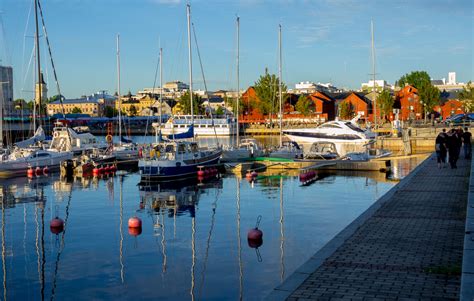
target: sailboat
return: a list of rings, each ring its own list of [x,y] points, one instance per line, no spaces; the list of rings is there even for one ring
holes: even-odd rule
[[[237,60],[236,58],[237,66],[237,72],[236,76],[237,80],[237,93],[236,114],[235,112],[237,128],[236,135],[236,146],[230,146],[223,150],[222,157],[222,162],[232,162],[245,161],[256,157],[260,157],[264,154],[263,150],[255,139],[251,138],[247,138],[240,140],[239,113],[240,90],[239,83],[239,63],[240,59],[239,55],[240,29],[240,19],[238,16],[236,20],[237,32]]]
[[[190,83],[189,88],[191,107],[191,125],[186,133],[168,136],[168,140],[162,140],[162,137],[158,137],[161,133],[156,130],[157,139],[158,143],[154,144],[148,153],[145,152],[144,157],[140,159],[138,165],[141,175],[142,181],[158,181],[188,178],[197,175],[198,166],[218,164],[222,152],[219,148],[215,149],[203,149],[199,148],[198,143],[194,141],[194,133],[193,126],[194,122],[193,113],[192,64],[191,37],[191,16],[190,5],[187,5],[188,53]],[[184,141],[179,139],[192,138],[193,141]]]
[[[10,154],[3,154],[0,158],[0,178],[6,178],[21,175],[26,175],[27,168],[59,168],[60,163],[65,160],[72,158],[73,154],[70,150],[57,149],[53,144],[49,149],[44,149],[42,142],[45,138],[44,132],[40,124],[36,130],[35,135],[29,139],[18,143],[16,147],[12,150]],[[36,26],[35,39],[37,74],[38,86],[38,108],[41,108],[42,92],[42,79],[39,42],[39,33],[38,10],[42,10],[38,0],[35,0],[35,24]],[[36,128],[36,121],[35,116],[33,120]],[[53,137],[57,136],[55,131]],[[45,28],[43,19],[43,28]],[[36,98],[35,101],[35,109],[36,107]]]
[[[278,148],[270,153],[269,157],[275,158],[290,159],[303,159],[303,150],[296,142],[292,141],[283,142],[283,138],[282,123],[283,114],[282,105],[283,107],[282,98],[282,56],[281,43],[282,39],[281,30],[281,25],[279,25],[279,75],[278,79],[279,93],[279,144]]]

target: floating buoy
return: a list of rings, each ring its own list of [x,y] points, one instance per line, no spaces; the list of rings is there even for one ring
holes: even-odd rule
[[[204,172],[204,177],[209,177],[210,175],[210,171],[207,169],[205,169]]]
[[[139,148],[138,150],[138,154],[139,158],[142,158],[143,154],[143,152],[142,148]]]
[[[254,248],[259,248],[263,243],[263,239],[253,239],[255,240],[248,239],[248,243],[249,247]]]
[[[42,169],[38,166],[37,168],[36,166],[35,173],[37,176],[42,174]]]
[[[200,177],[204,176],[205,172],[202,170],[198,170],[197,172],[197,176]]]
[[[258,173],[255,171],[254,170],[251,174],[252,177],[254,178],[258,176]]]
[[[141,227],[139,228],[130,228],[128,229],[129,235],[133,236],[137,236],[141,234],[142,233],[142,229]]]
[[[262,240],[263,238],[263,232],[260,230],[258,228],[259,225],[262,217],[260,214],[257,219],[256,227],[248,231],[248,240],[251,241],[251,240],[254,241]]]
[[[140,228],[142,227],[142,223],[141,219],[135,216],[133,217],[131,217],[128,221],[128,227],[131,228]]]
[[[34,171],[30,166],[29,169],[27,171],[27,176],[31,178],[32,177],[34,176]]]
[[[99,168],[95,167],[96,168],[93,168],[92,172],[94,176],[95,176],[99,175],[100,171],[99,172]]]
[[[42,172],[44,173],[42,174],[48,175],[49,171],[49,168],[46,166],[44,167]]]
[[[198,181],[202,182],[203,180],[204,182],[205,178],[204,176],[200,176],[198,175],[197,177]]]
[[[50,221],[50,230],[53,234],[57,234],[61,233],[64,229],[64,221],[58,217],[56,217]]]
[[[98,169],[99,173],[100,174],[101,174],[105,172],[105,168],[103,167],[101,167]]]
[[[305,182],[307,177],[307,173],[301,173],[299,176],[299,178],[301,182]]]
[[[114,165],[110,166],[109,170],[111,171],[109,172],[113,172],[113,173],[117,171],[117,167],[114,163]]]

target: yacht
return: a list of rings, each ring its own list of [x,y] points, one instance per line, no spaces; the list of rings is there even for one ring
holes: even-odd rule
[[[140,158],[138,165],[142,180],[146,182],[188,178],[197,176],[198,166],[217,164],[222,153],[219,149],[214,150],[204,149],[199,149],[197,142],[177,141],[167,141],[156,143],[149,152],[145,151],[141,160]]]
[[[311,145],[317,142],[321,142],[334,143],[338,156],[343,156],[351,152],[358,152],[365,151],[365,147],[376,136],[372,132],[362,130],[355,122],[357,117],[349,121],[333,121],[327,122],[315,128],[301,129],[292,129],[284,130],[283,132],[290,140],[300,144]]]
[[[58,123],[53,129],[53,138],[51,142],[50,148],[62,152],[72,152],[75,156],[95,149],[106,149],[108,145],[103,141],[99,141],[98,138],[93,135],[89,132],[83,129],[79,129],[75,128],[73,129]]]
[[[222,162],[234,162],[250,160],[250,159],[263,156],[264,155],[264,151],[259,145],[257,141],[253,138],[245,138],[241,140],[241,143],[236,147],[228,147],[222,151]]]
[[[270,152],[268,156],[272,158],[293,159],[303,159],[303,149],[296,142],[292,141],[284,141],[281,146],[274,150]]]
[[[231,117],[217,117],[212,118],[202,115],[194,115],[194,133],[198,136],[225,136],[236,135],[237,127],[235,119]],[[189,128],[193,121],[191,115],[179,115],[171,117],[162,127],[160,132],[164,135],[174,135],[183,133],[188,131]],[[160,129],[158,123],[153,123],[152,125],[156,130]]]

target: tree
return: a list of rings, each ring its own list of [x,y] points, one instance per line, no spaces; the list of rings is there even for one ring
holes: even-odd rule
[[[179,103],[181,109],[181,113],[186,114],[191,114],[191,105],[190,98],[188,90],[184,95],[181,96]],[[193,94],[193,104],[194,114],[204,114],[204,109],[202,105],[202,99],[199,95]]]
[[[62,95],[58,95],[60,94],[52,96],[46,100],[45,101],[46,103],[50,103],[55,101],[57,100],[64,99],[64,96]]]
[[[105,117],[111,118],[118,115],[118,110],[115,108],[110,106],[106,106],[104,109],[104,116],[107,116]]]
[[[353,118],[354,112],[353,108],[350,102],[344,101],[339,104],[339,117],[343,119],[349,119]]]
[[[394,103],[394,100],[392,96],[388,90],[384,90],[378,95],[377,100],[377,105],[381,113],[385,116],[389,115],[392,111]]]
[[[419,91],[420,103],[422,102],[422,104],[424,107],[425,114],[427,112],[431,112],[434,107],[435,106],[439,104],[440,94],[440,93],[439,89],[435,87],[430,83],[425,83],[417,90]]]
[[[422,88],[422,86],[429,84],[431,84],[431,82],[429,74],[425,71],[412,71],[411,73],[403,75],[396,83],[399,87],[404,87],[406,83],[407,84],[411,85],[418,89],[418,90]]]
[[[24,109],[28,107],[28,103],[23,99],[17,99],[15,100],[14,101],[14,108],[18,110],[20,110]]]
[[[267,114],[279,111],[278,94],[279,90],[279,86],[280,80],[276,75],[272,74],[268,74],[267,70],[265,70],[265,74],[258,79],[255,83],[254,86],[257,96],[260,101],[257,105],[257,109],[258,108],[262,114]],[[283,82],[282,84],[282,92],[283,96],[285,96],[287,88]],[[287,97],[282,97],[284,101]]]
[[[224,115],[224,110],[222,106],[220,106],[216,109],[215,114],[219,116]]]
[[[308,97],[304,95],[301,95],[298,99],[297,103],[296,104],[295,109],[301,113],[302,114],[306,116],[308,115],[314,111],[314,104],[312,100],[308,99]]]
[[[458,97],[462,104],[463,109],[466,113],[474,111],[474,85],[470,80],[464,88],[463,86],[463,91],[459,92],[459,93]]]
[[[82,113],[82,110],[80,108],[76,107],[75,106],[72,110],[73,115],[74,114],[78,114]]]
[[[136,116],[138,112],[137,113],[137,108],[133,105],[130,106],[129,115],[133,117],[134,116]]]

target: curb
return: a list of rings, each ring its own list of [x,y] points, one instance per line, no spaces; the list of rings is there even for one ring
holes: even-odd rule
[[[432,153],[409,174],[382,196],[364,212],[333,238],[310,258],[297,269],[268,295],[263,299],[275,301],[285,300],[313,273],[323,264],[325,260],[329,257],[347,240],[370,218],[375,214],[377,210],[390,200],[393,195],[401,188],[405,187],[418,172],[434,158],[434,153]],[[473,218],[471,226],[473,232],[472,237],[472,246],[474,246],[474,193],[473,198],[471,214]],[[472,278],[470,278],[470,289],[474,294],[474,274],[470,274]],[[471,272],[474,273],[474,248],[471,249],[472,255],[471,268]],[[474,182],[470,181],[470,187],[474,188]],[[473,174],[471,173],[471,180],[473,180]],[[464,264],[463,269],[464,272]]]
[[[471,169],[469,183],[469,188],[467,205],[466,212],[467,212],[466,217],[465,231],[463,255],[462,269],[461,280],[461,285],[460,300],[474,300],[474,175],[473,170],[474,164],[474,160],[471,160]]]

